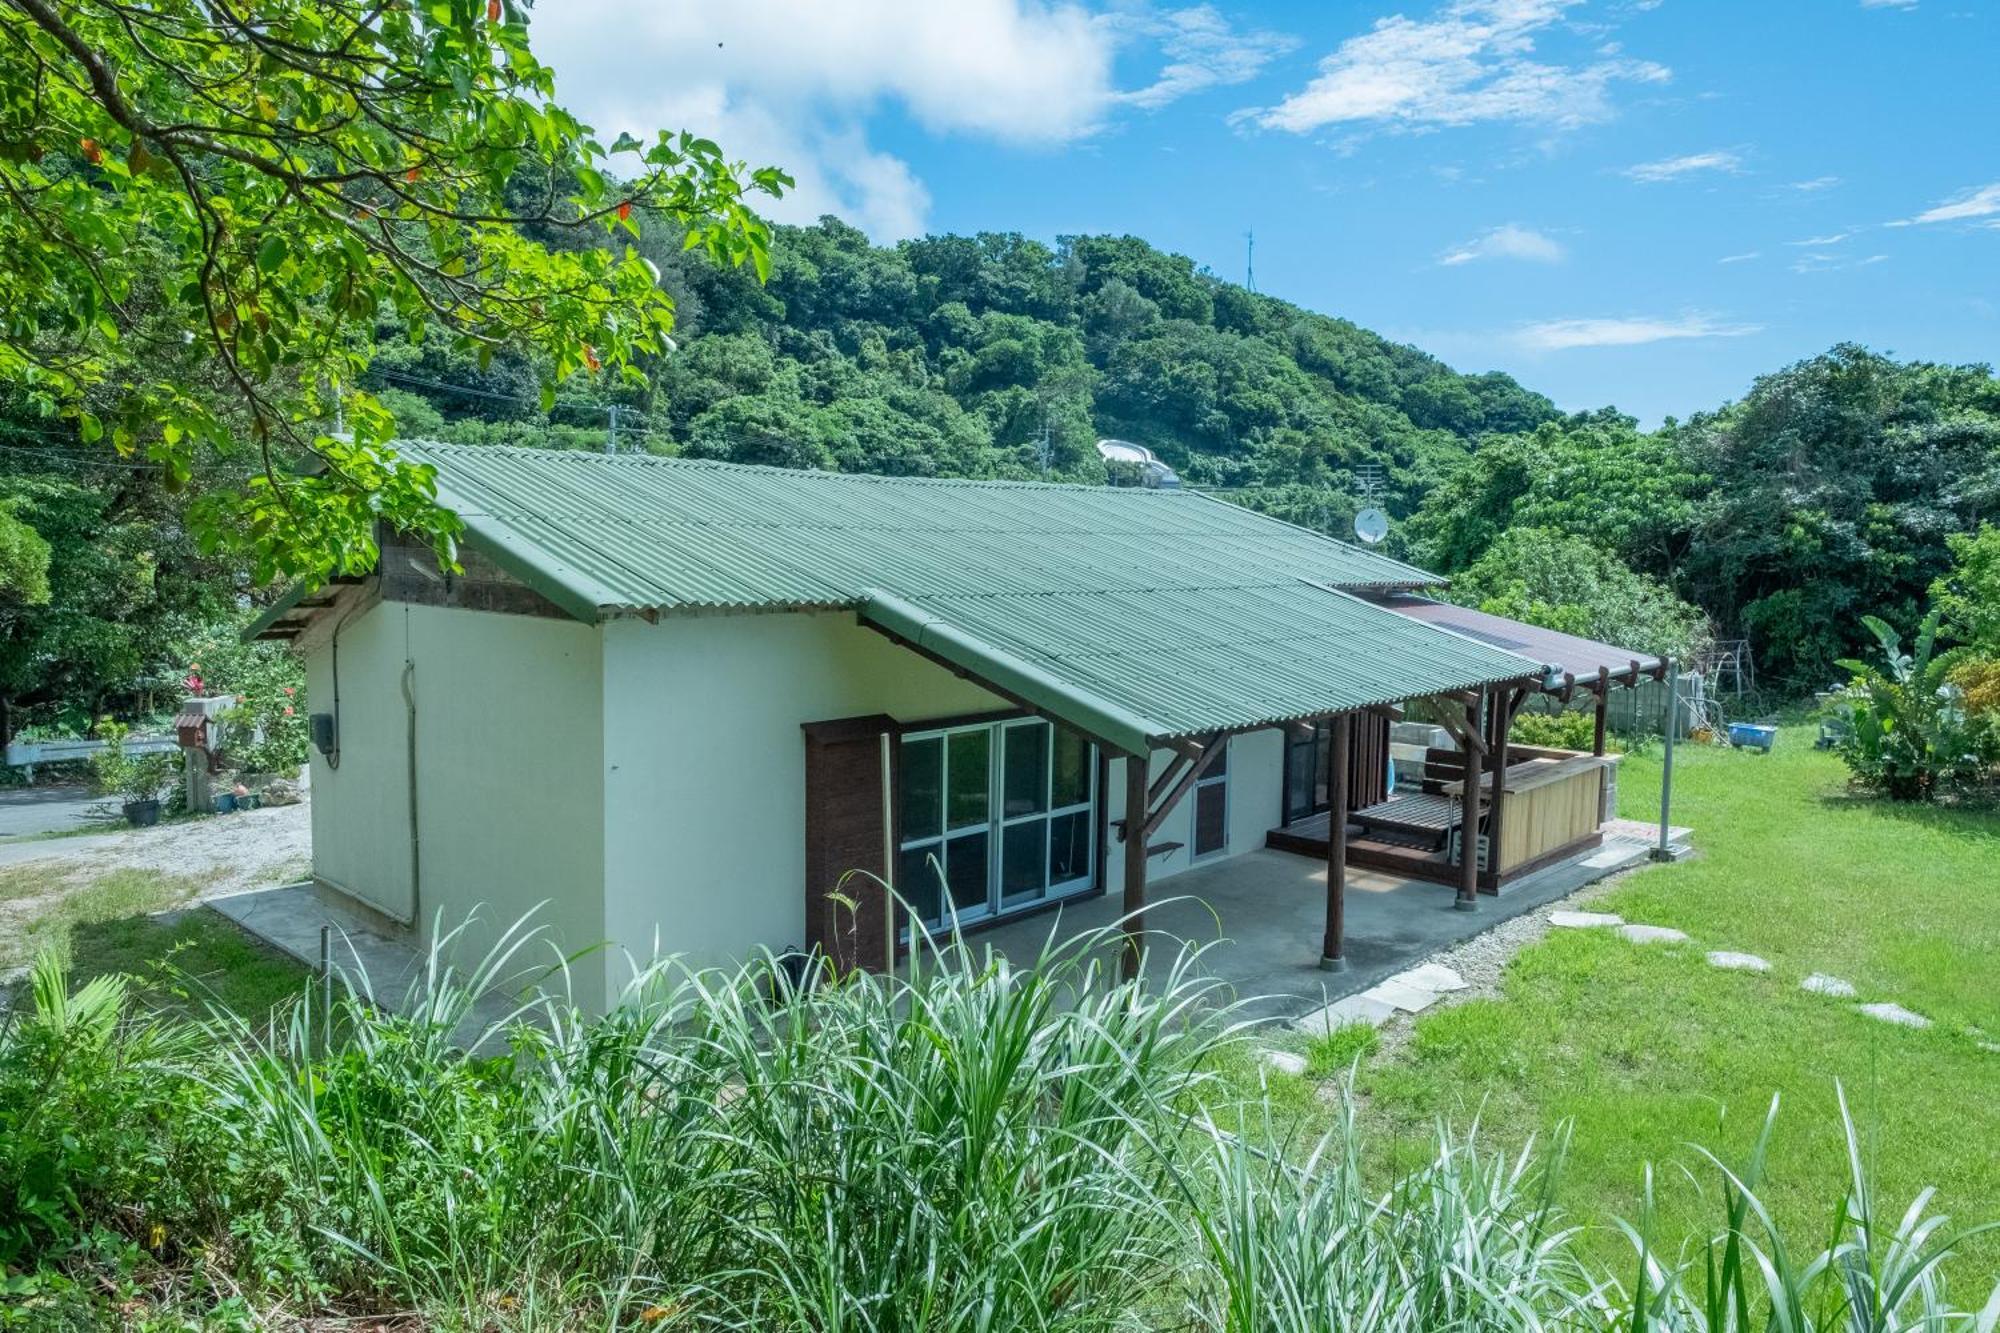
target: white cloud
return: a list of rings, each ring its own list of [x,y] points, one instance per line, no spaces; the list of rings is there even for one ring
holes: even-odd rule
[[[1755,260],[1761,257],[1762,251],[1753,251],[1721,257],[1717,262],[1724,265],[1735,264]]]
[[[1156,41],[1168,61],[1151,85],[1116,95],[1118,100],[1147,110],[1211,88],[1240,84],[1254,78],[1269,61],[1295,48],[1298,40],[1286,34],[1260,30],[1238,33],[1212,5],[1204,4],[1158,14],[1130,13],[1112,19],[1113,28],[1123,27]]]
[[[1742,170],[1742,159],[1738,153],[1726,150],[1712,150],[1703,152],[1638,164],[1626,169],[1623,174],[1642,183],[1659,183],[1698,173],[1717,172],[1736,174]]]
[[[1842,232],[1822,236],[1812,237],[1786,242],[1787,245],[1797,247],[1822,247],[1835,245],[1843,242],[1851,238],[1853,232]]]
[[[1440,265],[1454,266],[1484,259],[1511,259],[1544,263],[1559,263],[1565,256],[1564,248],[1552,238],[1533,229],[1512,224],[1507,224],[1490,230],[1467,242],[1446,252],[1439,260]]]
[[[1430,18],[1416,21],[1400,14],[1379,20],[1370,31],[1347,39],[1320,63],[1318,76],[1275,106],[1248,113],[1262,127],[1303,133],[1340,123],[1377,122],[1409,128],[1457,126],[1486,121],[1530,122],[1565,128],[1607,119],[1611,113],[1609,90],[1617,82],[1664,82],[1670,71],[1657,63],[1619,57],[1566,66],[1535,59],[1535,38],[1580,0],[1456,0]]]
[[[1840,176],[1824,175],[1818,177],[1785,184],[1784,189],[1805,193],[1819,192],[1842,184]]]
[[[840,213],[883,241],[919,233],[926,224],[930,194],[906,161],[869,143],[870,117],[893,105],[929,132],[1032,145],[1064,144],[1096,133],[1121,106],[1156,107],[1197,90],[1246,80],[1283,47],[1284,37],[1262,32],[1239,34],[1208,5],[1162,11],[1131,7],[1107,14],[1073,0],[739,0],[711,5],[564,0],[537,7],[532,26],[537,53],[557,71],[557,97],[609,141],[625,130],[647,139],[659,127],[694,129],[718,141],[732,158],[780,166],[798,178],[796,191],[761,210],[782,221],[809,221],[825,212]],[[1121,93],[1113,71],[1122,50],[1155,48],[1164,66],[1148,87]]]
[[[1761,325],[1725,323],[1707,315],[1692,314],[1675,317],[1590,318],[1547,321],[1525,326],[1515,331],[1511,339],[1526,350],[1542,352],[1583,348],[1636,346],[1668,340],[1747,336],[1761,331]]]
[[[1794,273],[1805,274],[1840,271],[1871,266],[1885,261],[1890,257],[1886,254],[1875,254],[1859,259],[1836,253],[1822,252],[1808,252],[1794,261],[1790,267]]]
[[[1859,0],[1863,9],[1895,9],[1904,10],[1916,8],[1919,0]]]
[[[1923,225],[1956,221],[1970,221],[2000,215],[2000,181],[1966,191],[1912,218],[1887,224],[1893,226]]]

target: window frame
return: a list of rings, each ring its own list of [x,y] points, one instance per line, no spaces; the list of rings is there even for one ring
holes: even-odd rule
[[[898,866],[909,852],[926,852],[925,871],[930,874],[930,856],[935,855],[945,872],[940,888],[939,917],[907,923],[900,934],[907,943],[916,924],[932,930],[947,928],[954,917],[961,926],[992,923],[1086,894],[1098,886],[1101,863],[1098,834],[1101,811],[1100,753],[1094,741],[1078,736],[1084,747],[1084,800],[1055,805],[1055,765],[1059,725],[1037,715],[1015,713],[961,720],[947,720],[910,727],[897,736],[899,746],[940,739],[937,832],[914,838],[904,836],[901,826],[905,791],[899,762],[895,798],[898,822],[896,845]],[[987,736],[987,819],[953,828],[949,824],[952,737],[973,734]],[[1032,727],[1045,730],[1041,761],[1041,809],[1015,815],[1006,814],[1007,744],[1010,733]],[[986,898],[974,906],[960,907],[950,898],[949,875],[951,843],[986,835]],[[1008,894],[1004,881],[1006,832],[1030,824],[1039,824],[1040,888],[1032,893]],[[1083,873],[1058,883],[1050,881],[1053,826],[1058,819],[1083,814],[1089,832]]]

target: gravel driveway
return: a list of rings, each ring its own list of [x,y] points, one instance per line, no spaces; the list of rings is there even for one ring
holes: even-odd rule
[[[202,898],[217,897],[302,878],[308,873],[310,858],[310,821],[308,805],[301,803],[105,834],[17,843],[1,849],[0,864],[15,865],[32,862],[38,875],[59,876],[74,883],[85,883],[118,869],[143,869],[203,880]]]

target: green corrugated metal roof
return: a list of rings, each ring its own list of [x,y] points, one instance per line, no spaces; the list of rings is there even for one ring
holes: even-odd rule
[[[499,558],[518,562],[569,593],[563,604],[601,616],[677,610],[855,606],[866,587],[933,596],[1231,587],[1305,578],[1345,588],[1408,588],[1442,583],[1426,572],[1263,515],[1192,493],[1029,483],[874,477],[626,455],[423,443],[404,448],[437,466],[440,497]]]
[[[1022,483],[867,477],[646,457],[423,443],[407,452],[437,467],[439,498],[465,520],[470,538],[518,577],[583,619],[707,610],[843,608],[1120,749],[1136,752],[1157,741],[1260,726],[1539,674],[1541,663],[1369,604],[1343,590],[1410,588],[1443,582],[1421,570],[1233,505],[1189,493]]]

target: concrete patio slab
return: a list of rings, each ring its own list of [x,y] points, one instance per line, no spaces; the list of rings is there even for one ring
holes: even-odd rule
[[[1328,973],[1317,966],[1325,922],[1326,870],[1323,861],[1282,851],[1261,849],[1227,860],[1203,865],[1151,885],[1149,975],[1162,978],[1181,942],[1207,947],[1202,967],[1232,990],[1249,1017],[1287,1019],[1369,989],[1442,951],[1512,918],[1553,903],[1610,873],[1579,856],[1513,882],[1497,897],[1481,894],[1474,912],[1455,911],[1451,887],[1351,867],[1346,898],[1346,971]],[[1024,963],[1039,957],[1049,941],[1116,924],[1122,915],[1120,899],[1104,895],[1071,902],[1046,913],[994,927],[971,938],[971,943]],[[1104,957],[1110,962],[1116,946],[1107,946]]]
[[[321,927],[330,927],[331,966],[357,993],[390,1012],[401,1010],[425,963],[425,955],[411,940],[389,937],[360,912],[319,894],[309,882],[215,898],[205,906],[316,970],[321,963]],[[489,1027],[507,1018],[514,1006],[506,995],[491,991],[478,1000],[472,1014],[456,1035],[462,1042],[474,1040]]]

